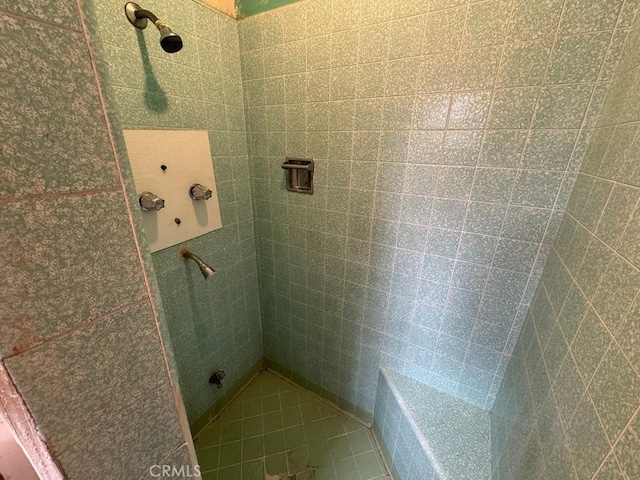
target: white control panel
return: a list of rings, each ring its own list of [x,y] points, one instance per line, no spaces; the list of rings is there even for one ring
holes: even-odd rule
[[[148,194],[153,194],[158,200],[154,202],[143,201],[145,207],[142,212],[143,224],[152,252],[158,251],[215,230],[222,227],[219,204],[207,131],[201,130],[123,130],[137,195],[134,208],[142,208],[139,199],[143,193],[147,193],[145,201],[152,197]],[[210,198],[194,199],[191,188],[195,186],[195,193],[203,186],[212,191]]]

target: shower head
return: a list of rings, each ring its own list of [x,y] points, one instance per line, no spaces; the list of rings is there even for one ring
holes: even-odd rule
[[[187,249],[182,249],[179,254],[185,259],[191,259],[195,261],[199,268],[204,278],[207,279],[211,277],[215,272],[215,270],[204,262],[200,257],[194,254]]]
[[[125,13],[129,22],[137,28],[142,29],[146,28],[149,19],[152,21],[159,31],[161,36],[160,41],[161,48],[169,53],[175,53],[182,49],[183,45],[183,41],[179,35],[173,32],[167,24],[157,18],[157,16],[151,12],[142,8],[137,4],[133,2],[129,2],[125,4]]]
[[[172,31],[168,26],[160,27],[161,36],[160,40],[160,44],[164,51],[168,53],[174,53],[182,49],[183,45],[183,42],[180,36]]]

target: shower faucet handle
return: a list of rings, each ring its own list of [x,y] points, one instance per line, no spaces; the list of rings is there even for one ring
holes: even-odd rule
[[[139,203],[142,211],[157,211],[162,209],[165,205],[165,200],[153,193],[148,191],[144,191],[139,196]]]
[[[207,200],[212,197],[212,191],[208,188],[200,184],[194,184],[190,186],[189,193],[190,197],[194,200]]]

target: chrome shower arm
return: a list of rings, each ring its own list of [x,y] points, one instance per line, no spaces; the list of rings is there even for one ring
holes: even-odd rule
[[[159,20],[157,16],[150,11],[142,8],[134,11],[134,16],[135,14],[136,19],[141,20],[146,18],[152,21],[152,23],[156,24],[156,26]]]
[[[179,252],[181,256],[185,259],[190,259],[196,262],[201,272],[205,279],[207,279],[212,276],[215,272],[215,270],[207,264],[197,255],[191,252],[185,248]]]

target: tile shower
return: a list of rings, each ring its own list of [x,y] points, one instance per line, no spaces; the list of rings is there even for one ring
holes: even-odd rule
[[[197,238],[151,254],[177,366],[181,388],[190,422],[194,425],[203,415],[206,422],[210,405],[228,401],[251,376],[262,356],[261,332],[248,159],[247,154],[237,27],[234,20],[193,2],[148,2],[147,6],[179,32],[186,45],[180,52],[169,55],[160,49],[154,32],[145,30],[137,32],[126,22],[122,22],[123,3],[118,0],[86,2],[85,12],[90,16],[103,50],[102,60],[108,69],[109,81],[121,129],[207,129],[214,164],[223,228]],[[212,252],[203,255],[219,273],[203,283],[196,268],[187,271],[178,259],[178,251],[186,247],[196,252]],[[224,370],[234,389],[212,389],[208,382],[209,375],[216,369]]]
[[[523,2],[347,2],[296,4],[242,20],[239,25],[249,149],[253,188],[265,356],[285,371],[308,381],[350,411],[372,412],[379,367],[383,365],[490,410],[494,401],[559,226],[584,155],[585,146],[608,87],[633,15],[619,16],[621,4],[603,17],[595,7],[584,15],[584,2]],[[283,192],[280,164],[285,155],[315,157],[318,165],[318,194],[301,199]]]
[[[136,34],[123,19],[121,1],[81,1],[119,156],[126,159],[119,132],[123,128],[208,129],[224,228],[187,243],[190,248],[207,253],[219,274],[206,282],[175,260],[181,244],[145,258],[162,301],[159,314],[193,431],[199,433],[266,362],[268,367],[368,424],[377,423],[381,367],[491,412],[491,469],[493,479],[639,478],[640,439],[639,308],[640,172],[638,156],[640,109],[640,28],[636,0],[394,0],[305,0],[237,21],[224,16],[195,1],[147,0],[147,5],[184,37],[185,49],[171,58],[158,49],[155,37]],[[47,394],[31,387],[38,357],[56,358],[63,377],[66,347],[49,342],[24,354],[2,356],[37,420],[47,425],[58,413],[41,405]],[[317,165],[314,195],[286,192],[281,165],[286,156],[313,157]],[[30,28],[59,29],[41,21],[42,7],[23,10],[1,1],[12,29],[2,32],[37,50],[36,41],[26,40]],[[412,478],[420,444],[397,441],[402,458],[389,465],[397,478]],[[49,6],[66,29],[80,29],[74,7]],[[206,381],[214,368],[226,369],[228,386],[217,392]],[[19,194],[3,190],[2,202],[19,212]],[[83,187],[115,189],[110,169],[103,183]],[[31,231],[38,220],[26,215],[25,231]],[[233,401],[217,422],[233,415]],[[61,461],[73,463],[73,449]],[[141,280],[130,294],[138,299]]]

